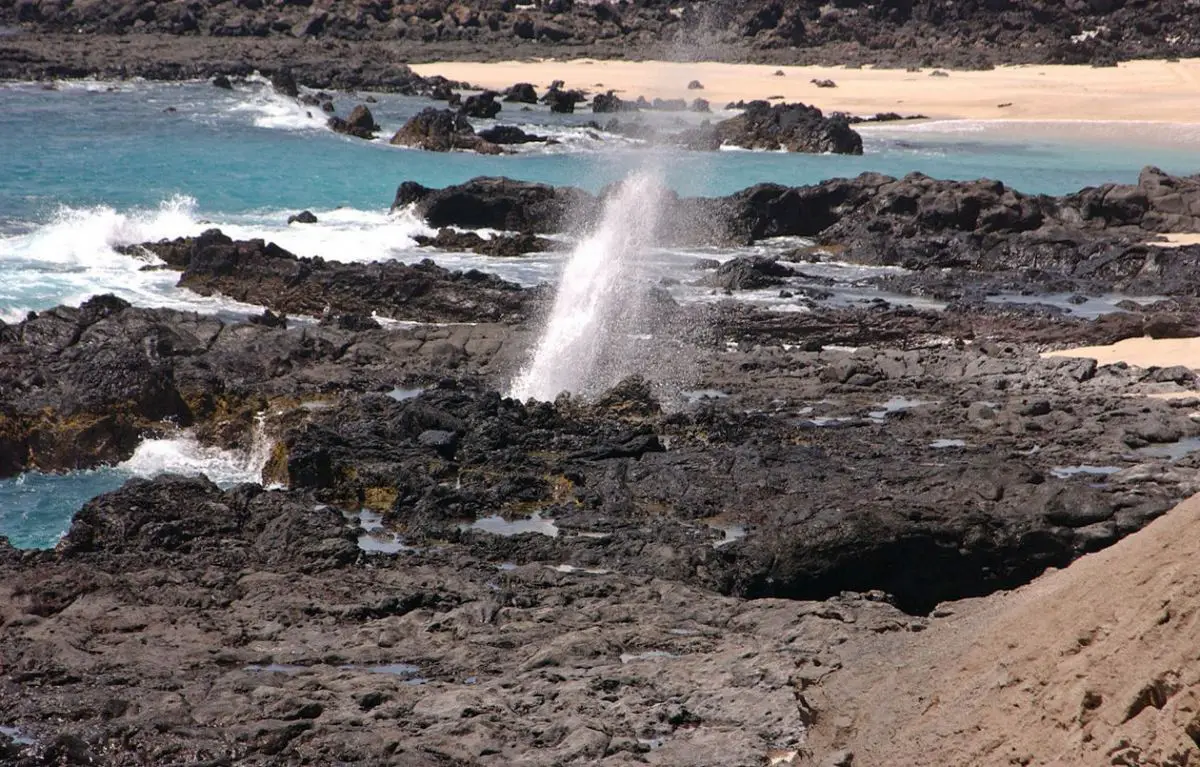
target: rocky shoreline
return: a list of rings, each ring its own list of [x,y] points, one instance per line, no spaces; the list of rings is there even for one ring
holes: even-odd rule
[[[1186,57],[1200,54],[1200,30],[1187,0],[1157,2],[1149,12],[1138,3],[1112,2],[1053,4],[1027,2],[946,4],[929,0],[898,3],[828,2],[681,2],[669,9],[655,2],[427,3],[376,3],[323,8],[307,3],[97,3],[8,0],[0,5],[0,23],[9,33],[0,39],[0,77],[79,76],[85,74],[140,76],[155,79],[210,76],[240,63],[271,71],[279,64],[303,69],[307,60],[325,68],[347,87],[377,87],[388,82],[371,61],[496,60],[532,57],[677,58],[702,49],[705,59],[776,64],[842,64],[979,69],[1001,64],[1056,63],[1104,66],[1128,59]]]
[[[222,489],[201,478],[135,480],[84,505],[56,550],[19,552],[0,540],[0,726],[0,757],[12,764],[613,764],[730,765],[854,763],[847,680],[878,678],[880,643],[936,630],[963,602],[1015,587],[1131,536],[1200,489],[1196,373],[1182,366],[1147,369],[1038,355],[1046,349],[1144,335],[1195,336],[1200,317],[1191,270],[1200,249],[1146,246],[1156,232],[1197,230],[1198,180],[1146,169],[1136,185],[1110,185],[1056,198],[1024,195],[998,184],[866,175],[805,187],[757,186],[721,199],[668,198],[659,241],[734,245],[799,234],[819,243],[787,260],[742,258],[696,270],[696,283],[717,292],[788,286],[807,260],[836,259],[907,267],[888,287],[954,296],[940,313],[878,303],[774,313],[729,300],[695,305],[655,292],[656,333],[687,363],[674,381],[629,377],[596,398],[519,402],[501,394],[531,346],[547,291],[427,264],[352,264],[301,258],[264,241],[234,241],[219,232],[128,248],[130,259],[152,253],[180,274],[180,287],[269,306],[245,321],[134,306],[108,295],[0,325],[0,476],[89,468],[126,459],[144,437],[188,430],[205,444],[245,450],[260,428],[272,445],[259,484]],[[395,198],[434,226],[502,229],[526,238],[572,231],[600,207],[604,195],[503,179],[479,179],[440,191],[405,182]],[[1168,299],[1091,319],[982,301],[1001,284],[1018,290],[1116,291]],[[434,245],[477,248],[479,241],[448,230]]]

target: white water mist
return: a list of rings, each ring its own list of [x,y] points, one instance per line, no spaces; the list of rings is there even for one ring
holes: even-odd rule
[[[602,390],[637,370],[623,368],[632,355],[621,353],[624,320],[642,315],[645,290],[633,280],[638,260],[653,243],[665,190],[656,172],[641,171],[625,179],[606,199],[601,219],[594,230],[580,242],[570,256],[562,274],[551,313],[531,359],[512,384],[510,395],[519,399],[553,400],[559,393],[590,394]]]

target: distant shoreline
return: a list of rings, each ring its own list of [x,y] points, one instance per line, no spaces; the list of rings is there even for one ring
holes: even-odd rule
[[[395,90],[397,72],[410,66],[423,76],[435,74],[489,88],[502,88],[523,80],[543,87],[554,79],[595,94],[612,88],[624,97],[705,98],[717,109],[732,101],[783,96],[785,100],[814,104],[827,112],[923,114],[935,119],[1100,120],[1200,123],[1200,103],[1193,96],[1200,85],[1200,59],[1136,59],[1114,66],[1018,64],[983,70],[908,68],[894,55],[878,52],[878,64],[852,68],[841,66],[798,66],[799,62],[844,61],[858,67],[871,52],[835,57],[839,49],[755,50],[720,46],[705,50],[706,62],[658,61],[670,51],[665,44],[630,46],[605,41],[589,45],[476,44],[463,41],[353,41],[334,39],[212,37],[153,34],[71,34],[22,31],[0,37],[0,80],[40,80],[87,77],[174,81],[292,69],[300,83],[317,88],[347,90]],[[812,80],[833,79],[837,88],[818,88]],[[704,85],[703,91],[685,88],[693,78]],[[555,59],[527,58],[549,54]]]
[[[1200,84],[1200,59],[1128,62],[1102,69],[1072,65],[1034,65],[1008,66],[986,71],[909,70],[832,67],[801,67],[748,64],[605,61],[584,59],[568,61],[507,62],[479,63],[444,61],[413,66],[423,76],[439,75],[497,89],[524,81],[543,89],[554,79],[565,80],[566,87],[601,92],[612,89],[622,98],[705,98],[717,109],[729,102],[782,96],[786,102],[801,101],[829,110],[861,115],[892,111],[903,115],[921,114],[936,119],[1048,121],[1087,120],[1200,124],[1200,102],[1193,97]],[[832,80],[837,87],[818,87],[813,81]],[[704,89],[687,89],[691,80],[698,80]]]

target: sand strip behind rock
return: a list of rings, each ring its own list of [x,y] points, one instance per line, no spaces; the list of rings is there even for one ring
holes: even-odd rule
[[[1012,66],[977,72],[949,71],[947,77],[931,76],[933,69],[918,71],[824,67],[786,67],[744,64],[610,61],[582,59],[569,61],[435,62],[412,67],[422,76],[439,75],[493,89],[503,89],[517,82],[531,82],[542,92],[553,80],[564,80],[568,88],[582,88],[594,93],[612,89],[623,98],[705,98],[718,108],[731,101],[780,97],[814,104],[825,110],[867,115],[879,112],[920,113],[935,118],[961,118],[978,120],[1155,121],[1170,123],[1200,123],[1200,99],[1194,98],[1200,79],[1200,60],[1125,62],[1114,68],[1050,65]],[[837,88],[817,88],[812,80],[833,79]],[[703,90],[689,90],[686,85],[696,79],[704,86]]]
[[[1113,364],[1121,362],[1143,368],[1156,367],[1168,367],[1180,365],[1193,369],[1200,369],[1200,338],[1170,339],[1154,339],[1143,337],[1123,340],[1111,345],[1083,347],[1045,352],[1042,357],[1069,357],[1092,358],[1102,365]]]

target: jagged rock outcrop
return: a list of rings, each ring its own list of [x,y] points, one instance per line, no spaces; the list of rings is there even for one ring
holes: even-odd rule
[[[995,181],[943,181],[915,173],[899,179],[873,173],[801,187],[762,183],[721,198],[681,198],[665,192],[656,237],[665,243],[708,244],[747,243],[778,236],[810,236],[850,261],[878,265],[896,265],[917,271],[965,270],[978,273],[1042,275],[1047,283],[1058,278],[1093,289],[1193,296],[1200,290],[1191,276],[1200,257],[1200,247],[1159,248],[1143,242],[1163,230],[1200,231],[1200,218],[1189,211],[1200,210],[1200,182],[1194,177],[1173,177],[1149,167],[1136,185],[1109,185],[1059,197],[1024,194]],[[394,207],[412,204],[434,226],[484,227],[547,233],[568,231],[573,221],[593,221],[604,200],[581,190],[491,178],[482,178],[436,191],[407,181],[398,189]]]
[[[360,104],[354,107],[347,118],[331,117],[328,122],[328,126],[336,132],[368,140],[374,139],[376,132],[380,130],[380,126],[376,122],[368,106]]]
[[[495,117],[501,110],[501,105],[496,99],[499,94],[493,91],[486,91],[468,97],[463,101],[460,111],[464,116],[472,118],[490,119]]]
[[[392,205],[393,210],[410,205],[434,227],[457,226],[472,228],[491,228],[509,231],[551,233],[565,231],[576,216],[583,219],[596,210],[597,202],[592,195],[573,187],[557,187],[531,182],[512,181],[508,179],[480,177],[463,184],[439,189],[432,189],[413,182],[404,182],[398,189]]]
[[[419,245],[435,247],[450,250],[468,250],[484,255],[500,257],[514,257],[533,252],[546,252],[554,249],[554,243],[547,239],[528,233],[520,233],[513,235],[499,234],[489,238],[483,238],[473,232],[460,232],[449,229],[440,229],[435,237],[419,235],[414,238]]]
[[[790,152],[853,154],[862,154],[862,138],[850,126],[844,117],[837,115],[827,117],[818,108],[799,103],[772,105],[765,101],[755,101],[748,103],[742,114],[716,124],[713,130],[720,143],[750,149],[778,150],[783,149]]]
[[[290,314],[320,315],[327,312],[431,321],[496,320],[523,316],[528,295],[517,285],[477,271],[451,272],[426,261],[411,266],[396,262],[346,263],[314,258],[300,258],[271,243],[260,240],[235,241],[216,230],[210,230],[197,237],[141,245],[181,271],[179,285],[205,295],[217,293],[245,302],[259,304]]]
[[[498,125],[478,132],[479,138],[497,145],[506,145],[532,143],[538,143],[557,144],[557,141],[545,136],[527,133],[516,126]]]
[[[447,110],[427,108],[412,118],[394,134],[389,143],[394,145],[405,146],[432,151],[444,152],[454,150],[465,150],[478,152],[482,154],[499,154],[504,151],[498,146],[477,136],[472,126],[463,114]]]

